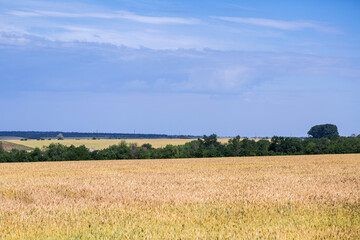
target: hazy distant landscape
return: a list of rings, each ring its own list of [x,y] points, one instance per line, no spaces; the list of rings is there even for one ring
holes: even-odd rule
[[[95,137],[88,139],[66,139],[60,132],[54,140],[50,138],[46,139],[42,137],[36,140],[28,140],[26,137],[19,140],[14,140],[0,141],[0,162],[33,162],[87,160],[159,159],[174,158],[196,158],[219,157],[258,156],[291,155],[334,154],[343,154],[360,153],[360,136],[353,135],[348,137],[340,136],[336,125],[330,124],[320,124],[312,127],[307,133],[310,137],[304,138],[273,136],[271,139],[267,138],[250,139],[237,136],[233,138],[218,138],[216,134],[200,137],[196,139],[182,139],[178,138],[166,139],[108,139],[99,139]]]
[[[161,138],[165,139],[188,138],[196,138],[199,136],[185,135],[174,135],[160,134],[128,133],[110,133],[88,132],[71,132],[49,131],[0,131],[0,139],[9,140],[16,138],[17,139],[39,139],[37,140],[46,139],[56,139],[57,135],[61,133],[65,138],[77,139],[90,138],[113,139],[142,139],[140,138],[149,139],[157,139]]]
[[[8,142],[26,146],[33,148],[37,147],[41,149],[48,146],[52,143],[56,143],[61,144],[68,146],[74,145],[74,146],[78,147],[84,144],[87,148],[100,150],[108,147],[112,145],[117,145],[124,141],[129,144],[136,144],[140,146],[144,144],[151,144],[152,147],[157,148],[164,147],[167,145],[182,145],[186,143],[195,140],[193,139],[149,139],[143,138],[145,139],[95,139],[97,140],[89,139],[73,139],[55,140],[57,139],[40,141],[38,140],[29,140],[25,141],[17,140],[9,140]],[[227,143],[230,138],[220,138],[219,141],[223,143]]]

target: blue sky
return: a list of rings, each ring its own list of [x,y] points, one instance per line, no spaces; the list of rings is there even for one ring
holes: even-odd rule
[[[144,1],[119,0],[115,1],[34,1],[0,0],[0,102],[2,109],[0,130],[40,130],[122,132],[179,134],[194,134],[198,135],[215,133],[221,136],[271,136],[275,135],[292,136],[305,136],[311,126],[324,123],[337,124],[341,135],[360,134],[360,11],[360,1],[164,1],[160,0]]]

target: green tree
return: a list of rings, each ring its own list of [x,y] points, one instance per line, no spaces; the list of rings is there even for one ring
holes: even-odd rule
[[[65,146],[64,145],[51,143],[50,145],[44,148],[45,150],[44,156],[46,161],[62,161],[67,160],[66,157],[67,147]]]
[[[330,124],[321,124],[323,125],[318,125],[314,126],[308,131],[308,135],[312,136],[314,138],[328,138],[330,139],[334,137],[338,137],[339,135],[338,130],[336,125]]]
[[[39,148],[35,148],[32,152],[29,153],[31,160],[32,161],[36,162],[39,161],[44,161],[44,159],[43,154]]]
[[[1,140],[0,142],[0,162],[6,162],[5,150],[3,148]]]
[[[142,148],[146,150],[148,149],[152,149],[152,145],[148,143],[144,143],[146,144],[141,145]]]
[[[57,136],[57,140],[64,140],[64,138],[62,134],[60,132]]]
[[[240,136],[237,136],[234,138],[229,139],[227,146],[226,145],[227,151],[227,156],[240,156],[241,146],[241,140]]]

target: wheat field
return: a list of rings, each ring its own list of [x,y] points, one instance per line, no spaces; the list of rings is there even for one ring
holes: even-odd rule
[[[248,157],[191,159],[94,161],[25,163],[0,163],[0,239],[248,239],[360,239],[360,154],[343,155]]]
[[[100,150],[108,147],[112,145],[118,144],[122,141],[129,143],[137,143],[139,146],[145,143],[149,143],[155,148],[164,147],[169,144],[174,145],[182,145],[188,142],[195,140],[196,139],[99,139],[95,140],[89,139],[69,139],[59,140],[53,139],[51,140],[29,140],[25,141],[15,140],[6,140],[9,142],[22,145],[33,148],[37,147],[42,148],[51,144],[52,143],[59,143],[68,146],[73,145],[77,147],[83,145],[89,148]],[[227,143],[230,138],[219,138],[218,141],[222,143]]]

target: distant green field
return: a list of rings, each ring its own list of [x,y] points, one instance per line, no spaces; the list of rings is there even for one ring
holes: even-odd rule
[[[78,146],[85,145],[87,148],[98,149],[98,150],[106,148],[112,145],[118,144],[122,141],[129,143],[136,143],[139,145],[146,143],[150,143],[153,147],[157,148],[164,147],[169,144],[174,145],[181,145],[194,140],[195,139],[102,139],[98,140],[86,139],[80,139],[78,140],[74,139],[56,140],[26,140],[28,141],[13,140],[7,141],[13,143],[17,144],[21,144],[33,148],[37,147],[40,148],[47,146],[52,143],[58,143],[69,146],[71,145]],[[227,143],[229,138],[220,138],[219,141],[223,143]]]

